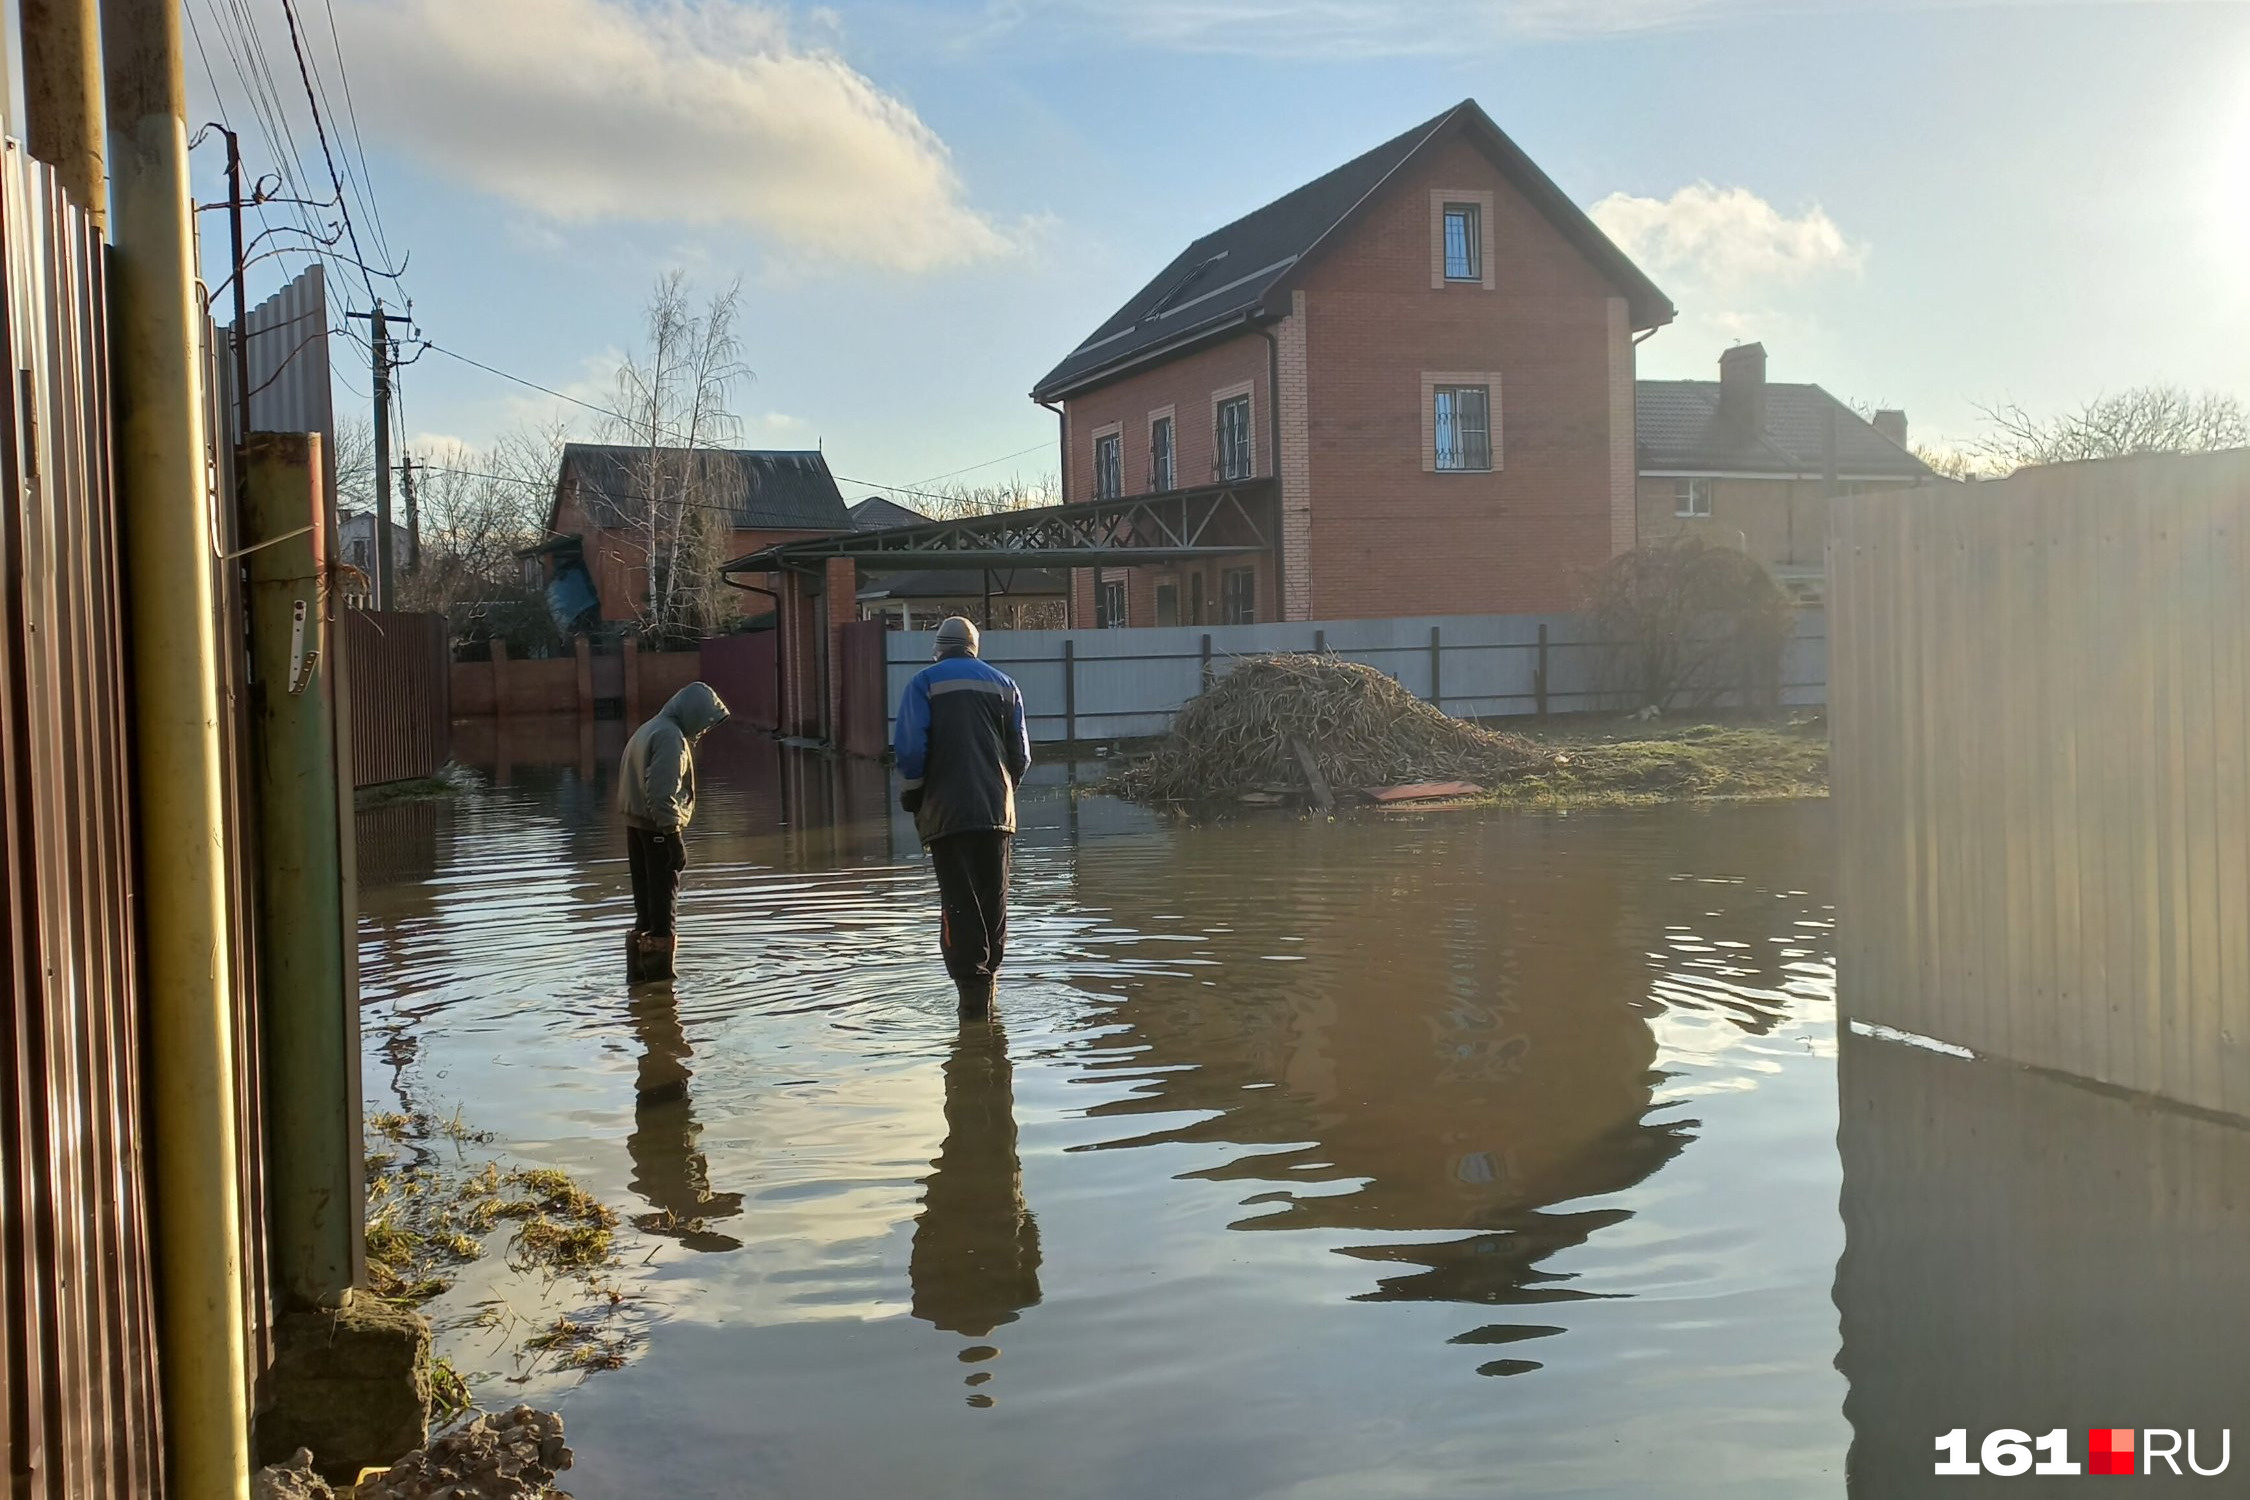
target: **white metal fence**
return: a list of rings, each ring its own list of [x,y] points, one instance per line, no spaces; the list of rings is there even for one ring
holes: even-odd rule
[[[1034,740],[1091,742],[1154,736],[1167,731],[1174,713],[1200,692],[1207,677],[1223,674],[1241,657],[1321,650],[1383,670],[1416,695],[1463,719],[1578,712],[1612,707],[1602,677],[1611,650],[1584,615],[1563,613],[1259,624],[1249,626],[986,632],[981,655],[1021,683]],[[1819,705],[1826,697],[1827,642],[1824,612],[1811,609],[1800,613],[1779,676],[1782,704]],[[935,632],[897,630],[886,637],[887,701],[893,715],[907,680],[933,657]]]

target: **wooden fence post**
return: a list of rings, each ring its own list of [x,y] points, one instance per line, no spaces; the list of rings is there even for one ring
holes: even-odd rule
[[[1314,637],[1313,653],[1317,655],[1325,654],[1327,649],[1327,641],[1325,629],[1316,629]]]
[[[1063,644],[1063,658],[1065,737],[1066,742],[1075,744],[1077,740],[1075,663],[1075,640],[1066,638]]]
[[[1212,655],[1213,651],[1211,634],[1205,632],[1201,638],[1201,688],[1207,692],[1213,680]]]
[[[1433,624],[1430,631],[1430,664],[1431,684],[1430,703],[1442,710],[1443,705],[1442,682],[1442,650],[1441,627]]]
[[[509,661],[506,643],[503,639],[496,637],[490,641],[490,669],[492,713],[497,718],[506,716],[506,687]]]
[[[1543,622],[1538,626],[1537,657],[1533,680],[1536,715],[1544,720],[1548,713],[1548,698],[1549,626]]]
[[[590,638],[583,633],[574,638],[576,665],[576,688],[577,712],[582,716],[591,717],[595,711],[591,645]]]

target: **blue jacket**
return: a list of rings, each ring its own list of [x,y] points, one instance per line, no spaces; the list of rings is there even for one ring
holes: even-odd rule
[[[902,803],[916,816],[918,833],[925,845],[951,834],[982,831],[1015,832],[1014,790],[1031,763],[1028,728],[1020,689],[1008,675],[972,656],[945,657],[915,674],[902,695],[896,719],[894,753],[904,784]]]

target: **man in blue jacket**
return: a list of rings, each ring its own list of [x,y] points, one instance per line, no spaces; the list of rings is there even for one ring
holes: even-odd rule
[[[965,1020],[989,1015],[1006,938],[1010,841],[1015,831],[1015,789],[1030,765],[1028,728],[1020,689],[1010,677],[978,659],[979,633],[968,619],[953,616],[938,627],[936,660],[916,675],[904,691],[896,718],[895,758],[904,783],[902,806],[916,817],[917,830],[934,863],[941,898],[941,947]]]

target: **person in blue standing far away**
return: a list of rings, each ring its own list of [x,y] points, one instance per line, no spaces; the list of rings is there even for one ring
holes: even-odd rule
[[[684,833],[694,811],[696,788],[693,747],[703,735],[728,717],[728,709],[710,686],[698,680],[680,689],[655,716],[637,729],[628,742],[620,764],[618,803],[626,827],[628,860],[637,921],[628,941],[628,978],[633,982],[674,978],[675,927],[680,878],[686,864]]]
[[[952,616],[939,626],[935,662],[915,675],[903,693],[896,718],[894,753],[903,782],[902,807],[915,816],[920,838],[932,857],[941,894],[941,951],[959,996],[959,1014],[966,1020],[989,1016],[1006,939],[1010,844],[1016,828],[1015,792],[1030,764],[1028,726],[1020,689],[1011,678],[978,659],[979,632],[968,619]]]

